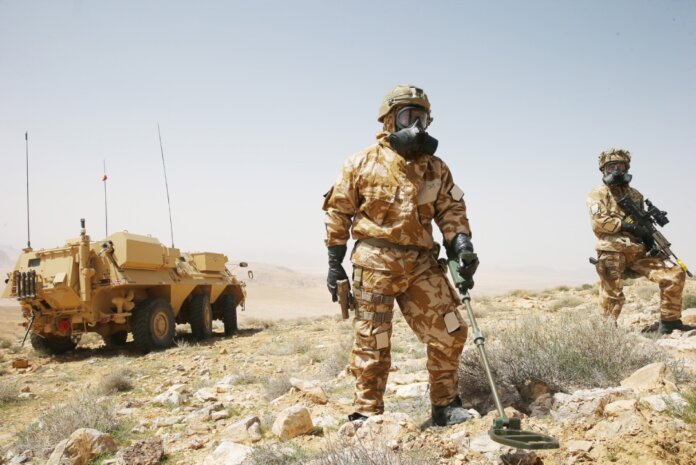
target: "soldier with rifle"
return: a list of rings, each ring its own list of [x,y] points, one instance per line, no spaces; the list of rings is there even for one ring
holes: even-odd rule
[[[645,203],[649,208],[645,209],[643,195],[629,185],[633,177],[629,173],[631,158],[629,151],[618,149],[611,149],[599,155],[599,168],[603,175],[604,185],[596,188],[588,195],[587,204],[590,211],[592,228],[597,238],[596,248],[598,255],[596,260],[592,259],[600,279],[600,303],[605,317],[617,319],[624,303],[623,280],[625,272],[629,271],[645,277],[659,285],[661,302],[659,323],[649,328],[662,334],[669,334],[675,330],[688,331],[696,328],[681,321],[682,296],[686,275],[691,276],[685,264],[674,255],[670,248],[670,244],[654,225],[664,226],[667,222],[666,213],[656,208],[648,199]]]

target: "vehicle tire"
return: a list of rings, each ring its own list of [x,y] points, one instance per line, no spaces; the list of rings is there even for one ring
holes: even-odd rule
[[[194,339],[203,340],[211,338],[213,333],[212,326],[212,307],[210,303],[209,298],[206,294],[195,294],[191,299],[188,306],[189,312],[189,321]]]
[[[107,346],[112,346],[121,347],[125,346],[128,334],[128,331],[119,331],[104,337],[105,342]]]
[[[30,335],[31,344],[34,349],[45,354],[60,354],[75,349],[77,343],[73,341],[70,337],[63,337],[46,335],[44,338],[36,333],[32,332]]]
[[[146,300],[137,304],[132,317],[132,330],[135,346],[140,350],[145,353],[155,350],[163,349],[172,345],[175,332],[175,321],[171,305],[164,299],[157,298]]]
[[[220,299],[221,312],[224,325],[225,336],[231,336],[238,331],[236,307],[237,305],[234,296],[230,294],[225,294]]]

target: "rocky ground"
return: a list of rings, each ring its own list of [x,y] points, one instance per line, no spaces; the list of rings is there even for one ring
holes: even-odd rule
[[[176,348],[140,356],[128,345],[122,349],[106,348],[99,337],[86,336],[75,352],[50,358],[6,340],[0,345],[0,448],[4,449],[0,463],[144,464],[149,463],[219,465],[224,464],[260,465],[289,463],[342,464],[550,464],[696,464],[696,428],[687,414],[696,370],[696,331],[663,337],[639,336],[640,328],[656,320],[659,302],[656,287],[641,279],[627,286],[628,301],[618,327],[630,332],[664,353],[666,357],[609,387],[555,391],[539,380],[528,380],[527,405],[507,409],[509,416],[521,416],[523,428],[552,435],[561,441],[559,450],[525,452],[497,445],[486,435],[496,412],[471,410],[476,419],[450,428],[430,428],[424,350],[401,317],[394,320],[393,366],[386,398],[387,414],[358,424],[345,422],[351,411],[353,380],[345,371],[352,339],[350,323],[331,316],[278,321],[243,318],[239,334],[223,339],[220,327],[212,340],[201,344],[191,339],[187,326],[179,327]],[[516,321],[533,314],[548,319],[565,312],[596,319],[596,285],[573,288],[562,287],[540,292],[519,291],[473,301],[479,323],[491,343]],[[687,310],[684,319],[696,324],[696,310]],[[687,293],[696,294],[696,281],[688,282]]]

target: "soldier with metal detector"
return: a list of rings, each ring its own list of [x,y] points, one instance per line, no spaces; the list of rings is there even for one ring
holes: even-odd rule
[[[427,366],[429,373],[433,424],[442,426],[460,423],[470,418],[458,397],[457,364],[467,336],[467,327],[458,310],[459,300],[437,260],[439,249],[432,236],[432,220],[439,226],[450,255],[463,263],[458,272],[470,289],[478,260],[473,248],[462,190],[455,185],[447,165],[434,155],[438,142],[425,131],[432,121],[429,99],[422,89],[409,85],[399,85],[387,94],[379,109],[378,120],[384,128],[377,136],[377,143],[350,157],[345,163],[337,182],[325,197],[326,224],[329,261],[328,287],[335,302],[339,297],[339,287],[343,285],[341,296],[346,307],[347,275],[342,265],[351,231],[356,244],[351,256],[353,266],[354,328],[355,338],[349,369],[356,379],[355,412],[348,417],[353,421],[384,412],[383,398],[391,363],[391,338],[394,301],[398,303],[406,321],[421,341],[427,345]]]
[[[659,285],[661,301],[660,310],[660,322],[646,329],[668,334],[675,330],[687,331],[696,328],[681,321],[682,296],[686,275],[692,276],[686,266],[670,249],[670,244],[654,225],[664,226],[667,222],[666,213],[656,208],[649,200],[645,201],[649,208],[645,209],[642,193],[629,186],[633,176],[629,173],[631,158],[629,151],[618,149],[611,149],[599,155],[599,168],[603,175],[604,185],[594,189],[588,196],[587,203],[590,212],[592,228],[597,238],[596,249],[599,257],[590,260],[596,267],[600,282],[600,302],[605,317],[617,319],[624,303],[623,284],[624,274],[628,271],[645,277]]]

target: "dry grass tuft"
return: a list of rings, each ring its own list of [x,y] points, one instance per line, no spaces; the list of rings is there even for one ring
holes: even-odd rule
[[[659,289],[657,285],[643,285],[635,289],[635,293],[638,298],[643,301],[649,301],[652,297],[656,295]]]
[[[7,381],[0,381],[0,406],[18,401],[20,392],[18,387],[15,382]]]
[[[683,296],[682,309],[695,308],[696,308],[696,295],[692,294],[686,294]]]
[[[132,390],[134,386],[133,379],[133,372],[128,368],[121,368],[104,377],[100,383],[99,390],[102,394],[108,395],[117,392],[123,392]]]
[[[43,415],[36,421],[31,424],[23,431],[18,434],[17,442],[14,447],[16,451],[32,450],[40,457],[47,457],[58,442],[68,437],[76,430],[80,428],[93,428],[106,433],[115,432],[119,426],[115,413],[114,404],[106,398],[102,398],[90,393],[78,395],[64,404],[57,405]]]
[[[486,346],[487,351],[496,380],[514,386],[521,384],[526,380],[537,380],[545,382],[555,391],[570,392],[575,389],[613,386],[639,368],[653,362],[666,360],[666,354],[649,341],[633,333],[628,332],[598,317],[588,318],[584,312],[570,311],[555,315],[533,316],[522,319]],[[474,348],[468,348],[462,355],[460,363],[460,385],[465,389],[464,396],[487,394],[489,390],[478,353]]]
[[[275,399],[288,392],[292,387],[288,377],[286,376],[271,378],[264,387],[264,396],[266,400],[271,400]]]
[[[328,445],[313,458],[312,463],[318,465],[437,465],[440,461],[436,452],[431,450],[417,449],[404,451],[400,450],[394,451],[379,441],[375,441],[370,445],[357,442],[346,443],[341,441],[337,442],[328,441]]]
[[[574,308],[578,306],[584,302],[583,300],[575,296],[566,296],[549,303],[549,311],[554,312],[564,308]]]
[[[352,335],[348,337],[342,336],[338,343],[327,350],[320,352],[325,355],[322,361],[321,374],[324,378],[333,378],[337,376],[343,371],[345,370],[349,362],[351,352],[353,343],[353,337]]]
[[[258,318],[252,318],[254,317],[246,319],[245,327],[253,328],[265,330],[273,329],[277,326],[277,322],[273,320],[264,319]]]

